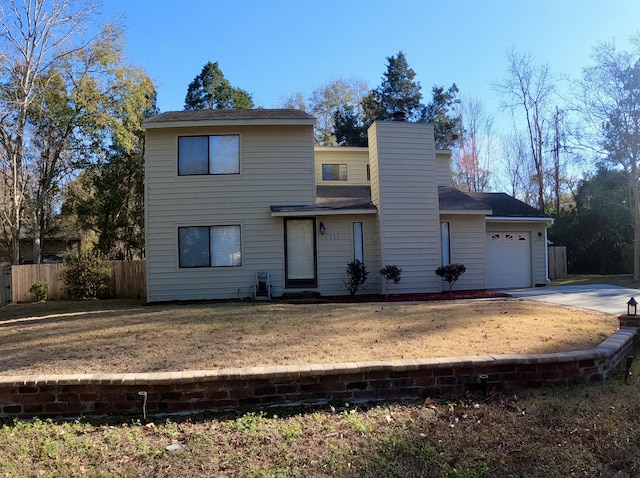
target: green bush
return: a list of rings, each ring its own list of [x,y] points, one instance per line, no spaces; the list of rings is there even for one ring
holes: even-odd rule
[[[48,296],[49,283],[45,281],[35,281],[30,288],[30,292],[32,295],[34,301],[39,302],[47,300]]]
[[[443,278],[443,280],[447,281],[449,285],[449,293],[451,293],[452,287],[453,285],[466,270],[466,267],[462,264],[453,263],[448,265],[442,266],[436,269],[435,274]]]
[[[61,274],[61,278],[71,299],[75,300],[92,299],[97,298],[109,290],[110,280],[112,272],[109,261],[100,254],[96,253],[74,253],[66,256],[64,260],[64,268]]]
[[[364,264],[356,259],[356,260],[347,264],[347,279],[344,283],[349,291],[350,295],[354,295],[357,291],[366,281],[368,273]]]
[[[387,265],[378,272],[382,275],[386,282],[386,294],[388,298],[389,292],[389,287],[390,283],[397,284],[400,282],[401,278],[402,269],[401,269],[394,265]]]

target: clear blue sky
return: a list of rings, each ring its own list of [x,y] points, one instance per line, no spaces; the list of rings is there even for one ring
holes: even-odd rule
[[[591,48],[598,43],[615,38],[620,47],[628,47],[628,37],[640,30],[640,2],[636,0],[462,0],[449,2],[421,0],[327,0],[323,1],[303,0],[105,0],[101,17],[106,20],[117,16],[127,32],[127,55],[130,62],[145,69],[157,84],[160,111],[181,110],[187,87],[207,61],[217,61],[231,84],[252,93],[256,106],[276,107],[281,97],[300,91],[306,96],[317,86],[337,77],[356,77],[367,81],[371,88],[377,86],[386,67],[386,58],[402,50],[416,73],[426,100],[430,98],[431,86],[458,83],[460,94],[481,97],[491,112],[500,104],[490,84],[504,77],[506,69],[505,52],[510,48],[533,55],[539,63],[548,63],[553,74],[577,77],[583,67],[589,65]]]

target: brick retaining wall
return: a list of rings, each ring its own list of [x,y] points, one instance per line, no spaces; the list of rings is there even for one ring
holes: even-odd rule
[[[164,373],[15,376],[0,375],[0,418],[65,417],[117,415],[143,416],[143,391],[147,394],[146,411],[149,415],[164,414],[194,413],[199,411],[249,407],[258,408],[271,406],[316,405],[331,402],[350,403],[446,396],[461,396],[467,388],[478,388],[480,374],[486,376],[488,390],[503,390],[518,387],[537,387],[549,385],[562,385],[604,380],[625,363],[625,357],[633,352],[637,328],[622,328],[595,348],[583,351],[543,354],[517,355],[491,355],[447,358],[290,366],[281,366]]]

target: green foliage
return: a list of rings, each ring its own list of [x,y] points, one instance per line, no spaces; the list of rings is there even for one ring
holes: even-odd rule
[[[442,87],[433,87],[433,99],[426,107],[422,102],[421,84],[415,80],[416,73],[409,65],[403,52],[399,51],[397,55],[387,58],[387,66],[380,85],[362,98],[359,110],[350,103],[343,103],[333,114],[336,141],[339,145],[352,146],[367,146],[367,129],[376,120],[392,120],[394,113],[404,111],[409,122],[426,122],[433,123],[437,148],[451,148],[457,144],[462,116],[455,110],[460,102],[457,97],[458,89],[454,83],[447,91]]]
[[[350,294],[350,295],[354,295],[358,290],[366,281],[368,273],[364,264],[357,259],[347,264],[347,280],[344,282]]]
[[[280,100],[279,108],[294,108],[307,112],[316,118],[314,132],[316,144],[320,146],[332,146],[340,144],[336,136],[336,114],[343,115],[344,108],[350,109],[357,121],[361,101],[364,95],[368,93],[368,87],[365,81],[355,78],[338,78],[322,84],[315,88],[307,100],[301,92],[297,92]]]
[[[401,278],[402,269],[401,269],[394,265],[387,265],[378,272],[382,275],[386,282],[386,295],[389,296],[389,289],[390,283],[397,284],[400,282]]]
[[[74,300],[93,299],[97,298],[102,294],[108,291],[112,272],[109,262],[98,252],[90,253],[75,253],[67,255],[64,260],[64,268],[60,275],[70,296]]]
[[[95,232],[97,236],[96,249],[104,255],[113,259],[133,260],[144,257],[144,131],[141,125],[143,120],[157,112],[155,89],[152,82],[142,71],[121,67],[117,73],[123,86],[118,103],[114,107],[115,115],[118,119],[112,130],[112,140],[108,150],[104,152],[105,159],[86,168],[67,189],[67,197],[62,210],[65,217],[75,222],[81,230]]]
[[[337,144],[345,146],[356,146],[360,147],[367,146],[367,130],[361,119],[353,106],[351,105],[342,104],[334,114],[334,132]]]
[[[614,42],[601,43],[594,49],[592,57],[596,64],[583,70],[583,80],[580,84],[583,104],[582,109],[589,124],[600,126],[599,143],[607,155],[605,159],[617,168],[623,169],[628,176],[632,210],[635,227],[634,277],[637,281],[640,277],[640,264],[636,262],[640,255],[637,248],[640,243],[640,210],[638,206],[640,202],[640,64],[640,35],[636,34],[632,40],[632,51],[618,51]]]
[[[452,287],[453,285],[466,270],[466,267],[462,264],[455,263],[442,266],[438,267],[434,273],[439,276],[449,284],[449,293],[451,293]]]
[[[454,147],[458,143],[459,137],[458,133],[460,129],[462,120],[460,113],[455,110],[461,102],[457,96],[459,91],[455,82],[447,91],[441,86],[434,86],[432,90],[433,94],[432,100],[424,109],[422,121],[428,123],[433,124],[436,148],[443,149],[449,149]]]
[[[49,283],[45,281],[37,281],[32,284],[29,291],[32,295],[33,299],[38,302],[46,301],[48,297]]]
[[[404,53],[400,50],[396,56],[387,57],[387,66],[386,71],[383,75],[381,85],[370,93],[363,102],[364,110],[364,121],[367,126],[377,120],[390,120],[395,112],[404,111],[409,121],[417,121],[420,117],[424,108],[421,102],[422,96],[420,83],[415,81],[416,72],[409,65]]]
[[[619,274],[633,272],[633,221],[631,209],[631,198],[626,175],[624,171],[608,169],[601,167],[596,174],[581,181],[575,193],[575,208],[559,213],[549,231],[549,238],[554,244],[567,246],[567,265],[570,273]]]
[[[204,65],[200,74],[195,77],[193,81],[189,84],[184,107],[185,110],[228,109],[251,109],[254,105],[250,94],[246,90],[231,86],[230,82],[226,79],[217,62],[213,63],[209,61]]]

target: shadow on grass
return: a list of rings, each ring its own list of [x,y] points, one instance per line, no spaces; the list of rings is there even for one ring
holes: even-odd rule
[[[521,301],[409,303],[287,305],[283,303],[226,303],[145,307],[114,301],[95,301],[91,303],[33,304],[14,307],[13,318],[0,320],[0,373],[121,373],[211,369],[248,366],[340,362],[498,353],[499,350],[477,350],[484,333],[489,339],[492,329],[484,328],[483,308],[490,306],[498,311],[498,327],[524,314],[529,306]],[[540,353],[591,348],[605,338],[584,333],[585,338],[570,344],[560,344],[550,336],[542,337],[535,352]],[[438,353],[439,345],[454,340],[460,342],[456,353]],[[424,338],[433,339],[430,346],[419,345]],[[406,353],[405,343],[417,344]],[[462,335],[469,330],[475,330],[470,338]],[[523,330],[520,334],[535,334],[535,330]]]

